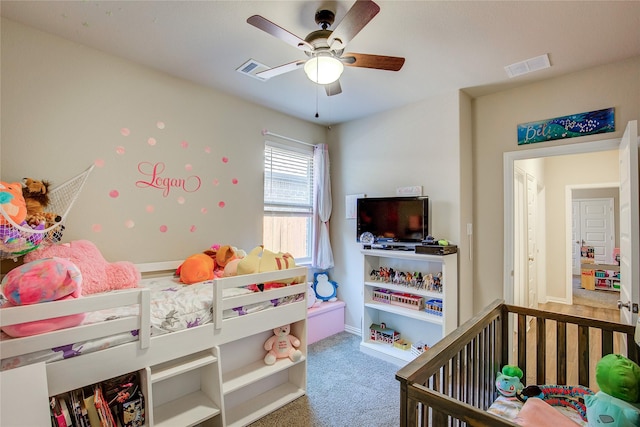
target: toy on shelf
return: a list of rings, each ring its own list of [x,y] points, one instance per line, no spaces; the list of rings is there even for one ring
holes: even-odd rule
[[[389,267],[381,267],[378,269],[373,269],[369,274],[370,280],[378,282],[389,283],[422,290],[441,293],[443,292],[442,283],[442,273],[440,272],[435,274],[418,272],[399,271]]]
[[[289,324],[273,329],[274,335],[267,340],[264,345],[264,349],[268,351],[264,359],[265,364],[269,365],[273,365],[278,359],[287,358],[295,362],[302,358],[302,352],[296,348],[301,344],[298,338],[290,334],[290,325]]]
[[[387,327],[385,323],[379,324],[370,324],[370,340],[374,341],[392,345],[401,338],[401,334],[393,329]]]
[[[91,166],[81,173],[60,185],[50,189],[46,186],[46,192],[48,196],[48,202],[41,213],[36,212],[36,216],[31,218],[34,225],[30,226],[26,219],[28,206],[22,193],[22,184],[17,183],[20,187],[21,197],[24,203],[24,210],[20,209],[20,215],[16,216],[15,208],[8,203],[6,193],[0,186],[0,259],[13,259],[17,261],[17,257],[30,252],[44,245],[50,245],[60,241],[64,230],[64,221],[83,187],[89,174],[95,166]],[[47,218],[51,218],[54,222],[47,222]],[[60,220],[55,222],[58,216]],[[38,220],[43,217],[43,221]]]
[[[430,314],[437,316],[442,316],[443,314],[443,303],[442,299],[435,298],[428,300],[425,304],[425,311]]]

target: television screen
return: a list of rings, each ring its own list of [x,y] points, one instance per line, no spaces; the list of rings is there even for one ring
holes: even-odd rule
[[[361,233],[368,232],[373,234],[376,242],[388,241],[395,242],[419,242],[425,239],[428,235],[429,214],[428,197],[399,197],[377,198],[361,198],[357,200],[357,240],[360,241]]]

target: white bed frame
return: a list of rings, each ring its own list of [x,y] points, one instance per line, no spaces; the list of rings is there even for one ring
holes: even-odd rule
[[[140,315],[92,325],[85,325],[35,336],[0,342],[0,356],[5,358],[93,338],[139,329],[139,340],[103,350],[49,363],[41,363],[4,371],[0,375],[0,425],[46,425],[50,424],[48,397],[135,371],[140,372],[145,400],[147,426],[184,426],[202,424],[220,426],[238,426],[247,425],[306,393],[306,298],[308,287],[306,283],[222,299],[223,289],[270,282],[301,276],[308,277],[306,268],[298,267],[293,269],[219,279],[215,280],[215,319],[213,323],[163,335],[150,337],[150,291],[144,288],[118,291],[84,297],[79,299],[2,309],[0,320],[1,326],[140,303]],[[270,366],[263,362],[265,351],[262,346],[274,328],[291,323],[292,334],[300,339],[303,358],[298,363],[283,358]],[[237,317],[222,319],[223,311],[235,307],[303,293],[304,300]],[[138,265],[144,277],[157,275],[158,271],[173,272],[176,262]]]

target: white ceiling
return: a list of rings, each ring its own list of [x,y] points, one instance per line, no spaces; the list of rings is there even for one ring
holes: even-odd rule
[[[329,8],[336,12],[336,26],[354,1],[152,1],[15,1],[1,0],[1,16],[92,47],[312,122],[334,125],[419,101],[438,94],[463,89],[474,97],[530,82],[640,55],[640,1],[424,1],[376,0],[382,10],[348,45],[346,51],[362,53],[406,57],[404,67],[397,72],[347,67],[341,78],[342,94],[327,97],[323,89],[310,82],[301,69],[263,81],[239,73],[235,70],[251,58],[270,67],[306,58],[303,52],[248,24],[245,19],[257,13],[302,38],[318,28],[313,20],[316,9]],[[509,79],[504,66],[549,53],[551,68]]]

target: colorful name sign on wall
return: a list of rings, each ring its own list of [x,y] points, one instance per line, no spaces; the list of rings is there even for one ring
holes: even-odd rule
[[[614,108],[605,109],[549,119],[517,125],[518,145],[530,144],[535,143],[553,140],[577,137],[588,135],[611,132],[615,131]]]

